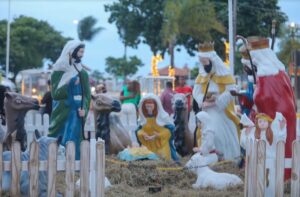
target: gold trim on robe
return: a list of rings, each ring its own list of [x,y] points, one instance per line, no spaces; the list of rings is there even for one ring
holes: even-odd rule
[[[235,80],[231,75],[219,76],[213,75],[213,78],[212,76],[211,80],[218,85],[220,94],[224,92],[226,88],[226,85],[235,84]],[[234,123],[237,129],[238,133],[238,139],[240,139],[240,131],[239,124],[240,120],[239,119],[236,115],[234,111],[234,101],[231,101],[228,105],[225,110],[225,113],[229,119],[231,119]],[[202,85],[202,92],[204,95],[207,86],[211,75],[204,76],[198,75],[195,82],[197,84]]]

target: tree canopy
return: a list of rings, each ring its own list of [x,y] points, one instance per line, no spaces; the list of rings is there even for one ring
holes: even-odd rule
[[[300,38],[299,34],[297,35],[298,32],[294,32],[296,29],[291,28],[285,25],[281,32],[282,35],[280,44],[279,46],[280,50],[278,54],[280,60],[287,66],[291,63],[292,59],[292,52],[297,49],[299,50],[300,48]]]
[[[111,57],[107,57],[106,60],[106,66],[105,71],[112,75],[116,77],[123,77],[124,79],[128,76],[134,75],[138,70],[138,68],[143,66],[143,65],[142,61],[135,56],[131,56],[128,61],[125,57],[117,58]]]
[[[105,74],[97,70],[93,70],[90,76],[96,80],[98,82],[101,80],[105,79],[103,75]]]
[[[163,54],[169,46],[166,45],[166,42],[175,42],[175,45],[183,45],[191,56],[197,51],[197,45],[200,41],[209,40],[214,40],[217,52],[224,57],[224,46],[221,40],[222,37],[226,38],[228,33],[228,7],[227,0],[215,0],[211,1],[205,0],[158,0],[154,1],[142,0],[120,0],[110,5],[105,5],[105,10],[110,13],[109,22],[116,24],[120,36],[123,42],[128,46],[136,48],[140,42],[148,44],[154,54],[158,52]],[[279,0],[263,0],[265,1],[255,0],[251,1],[247,0],[239,0],[237,3],[237,28],[236,33],[247,37],[252,35],[265,36],[270,36],[271,24],[273,19],[277,20],[278,27],[287,20],[286,16],[277,5]]]
[[[47,22],[38,20],[31,17],[21,16],[14,19],[11,23],[10,46],[10,66],[9,70],[16,75],[19,71],[25,69],[43,67],[43,60],[47,59],[53,62],[58,58],[64,45],[68,39],[62,36],[61,33],[56,30],[50,25]],[[7,20],[0,20],[0,42],[2,47],[0,49],[0,65],[5,65],[6,57],[6,42]]]
[[[105,29],[102,27],[95,27],[97,22],[97,19],[92,16],[88,16],[80,20],[78,24],[77,29],[79,40],[84,41],[90,41],[99,33]]]
[[[110,12],[109,23],[115,23],[118,30],[119,35],[125,45],[130,47],[137,48],[138,44],[142,42],[143,43],[148,45],[153,53],[156,54],[167,49],[163,45],[161,37],[160,32],[162,28],[163,14],[164,0],[146,1],[148,0],[120,0],[117,2],[115,2],[111,5],[105,5],[105,11]]]

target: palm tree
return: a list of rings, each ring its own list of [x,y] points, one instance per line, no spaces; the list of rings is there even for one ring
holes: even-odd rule
[[[162,36],[165,44],[168,44],[169,48],[169,52],[171,57],[171,66],[174,67],[174,48],[178,39],[182,35],[187,35],[195,39],[202,41],[207,41],[212,39],[210,34],[212,30],[224,33],[224,28],[222,24],[217,20],[215,11],[214,4],[206,0],[167,0],[164,10],[164,21],[162,31]]]
[[[278,55],[280,60],[287,66],[292,62],[292,55],[291,55],[294,50],[299,50],[300,48],[300,36],[295,33],[298,33],[293,31],[297,30],[292,28],[294,27],[287,26],[283,26],[280,33],[281,33],[281,41],[279,45],[279,51]]]
[[[97,19],[92,16],[87,16],[79,21],[77,28],[78,36],[81,41],[91,41],[95,36],[96,35],[104,29],[103,27],[95,27],[96,23],[97,23]]]

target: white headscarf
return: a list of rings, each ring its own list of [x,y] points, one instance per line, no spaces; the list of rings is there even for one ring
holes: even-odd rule
[[[79,46],[85,44],[80,41],[73,40],[69,40],[64,47],[60,56],[57,60],[53,66],[53,71],[63,71],[65,72],[61,78],[60,83],[59,81],[58,88],[59,88],[66,84],[70,81],[70,79],[77,75],[78,73],[74,67],[74,66],[69,64],[69,59],[75,49]],[[74,60],[72,60],[72,64],[76,64],[77,69],[80,71],[82,70],[82,66],[81,63],[74,63]]]
[[[146,124],[147,121],[144,115],[142,110],[142,106],[145,100],[147,99],[151,99],[155,100],[155,101],[157,105],[157,111],[156,122],[159,126],[170,125],[168,124],[174,125],[173,121],[172,120],[168,114],[169,113],[165,112],[162,106],[160,98],[154,94],[150,93],[142,97],[142,98],[139,104],[139,110],[140,120],[140,124],[142,125]]]
[[[216,77],[217,76],[221,76],[230,75],[230,71],[226,66],[222,60],[217,54],[215,51],[211,51],[207,52],[200,52],[199,55],[200,59],[201,57],[208,58],[212,63],[212,67],[213,67],[211,72],[215,72]],[[206,76],[207,74],[205,70],[204,71],[204,66],[200,63],[199,74],[202,76]]]
[[[260,76],[265,76],[278,74],[279,71],[285,71],[285,67],[282,62],[278,59],[275,53],[269,48],[265,48],[263,49],[251,50],[250,52],[253,62],[257,67],[257,75]]]
[[[246,114],[243,114],[241,117],[240,123],[245,126],[252,127],[254,127],[255,126],[253,122],[250,120]]]
[[[213,131],[212,127],[211,123],[212,125],[211,119],[207,112],[203,111],[200,111],[200,112],[196,114],[197,119],[200,121],[201,121],[201,130],[204,131],[209,130]]]

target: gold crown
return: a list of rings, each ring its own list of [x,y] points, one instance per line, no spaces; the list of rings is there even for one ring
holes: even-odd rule
[[[239,52],[241,53],[243,59],[249,60],[250,58],[248,53],[247,52],[245,45],[243,45],[239,48]]]
[[[251,37],[249,37],[247,38],[250,48],[250,50],[254,50],[261,49],[269,48],[269,42],[268,38],[259,37],[255,36]]]
[[[205,52],[214,51],[214,42],[204,42],[202,45],[200,42],[198,49],[200,52]]]

